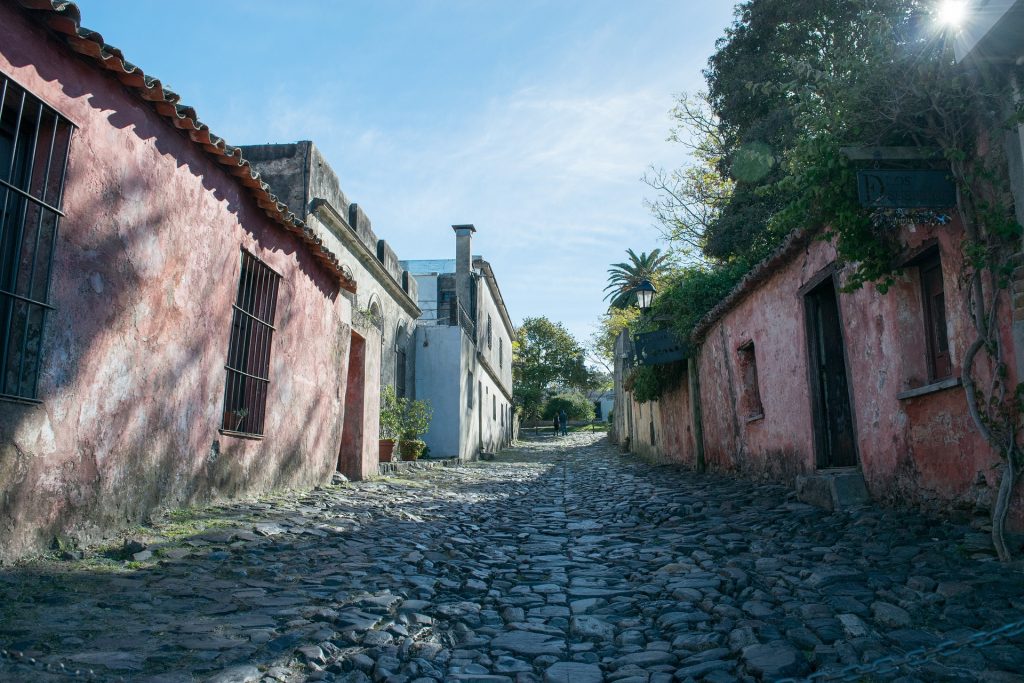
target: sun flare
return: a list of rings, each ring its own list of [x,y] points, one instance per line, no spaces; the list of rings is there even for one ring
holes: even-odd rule
[[[941,0],[936,11],[936,15],[939,22],[944,25],[952,27],[959,27],[964,21],[967,14],[967,0]]]

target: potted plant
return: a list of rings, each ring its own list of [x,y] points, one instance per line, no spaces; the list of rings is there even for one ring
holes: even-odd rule
[[[404,460],[415,460],[426,450],[426,443],[419,438],[428,431],[432,415],[432,409],[429,402],[425,400],[409,400],[404,398],[399,400],[402,407],[399,448],[399,452]]]
[[[381,397],[379,443],[379,462],[391,462],[396,440],[400,436],[402,427],[402,405],[401,400],[397,398],[394,388],[386,384],[382,391]]]

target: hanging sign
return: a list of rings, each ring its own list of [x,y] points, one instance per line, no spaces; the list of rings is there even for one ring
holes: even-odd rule
[[[637,334],[634,343],[637,360],[640,365],[660,365],[685,360],[688,356],[688,345],[678,341],[676,335],[669,330],[659,330],[659,331]]]
[[[858,191],[859,201],[862,206],[874,208],[951,208],[956,206],[956,193],[955,186],[947,171],[939,170],[891,170],[870,169],[857,171]]]

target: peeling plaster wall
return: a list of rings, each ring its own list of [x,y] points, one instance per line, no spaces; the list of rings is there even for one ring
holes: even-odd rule
[[[630,407],[632,414],[633,435],[632,435],[630,451],[646,459],[654,461],[660,461],[664,459],[662,444],[661,414],[659,402],[651,401],[642,403],[630,400]]]
[[[283,487],[308,487],[329,477],[339,456],[352,307],[332,279],[283,228],[272,223],[232,177],[142,102],[127,94],[121,85],[60,44],[7,4],[0,5],[0,69],[80,126],[72,143],[61,230],[53,269],[51,301],[57,308],[47,319],[40,386],[41,405],[0,404],[0,559],[9,560],[47,545],[56,533],[92,539],[144,519],[151,510]],[[246,440],[219,435],[228,342],[242,246],[282,274],[264,440]]]
[[[978,434],[967,411],[963,388],[958,386],[900,401],[898,393],[927,384],[923,315],[917,270],[911,267],[884,296],[871,286],[839,296],[860,462],[870,493],[877,499],[938,509],[953,505],[969,508],[994,496],[997,457]],[[804,308],[800,288],[835,260],[835,250],[830,243],[815,240],[710,327],[704,339],[700,359],[702,414],[708,468],[791,482],[797,474],[815,471],[815,459]],[[961,360],[973,334],[968,322],[965,295],[956,277],[961,267],[962,229],[956,224],[943,227],[905,229],[902,239],[910,250],[933,238],[938,240],[942,260],[949,339],[954,375],[959,377]],[[741,387],[737,348],[753,340],[764,419],[747,421],[741,407]],[[1022,501],[1014,500],[1011,527],[1023,528]],[[1009,354],[1013,349],[1008,328],[1003,338]],[[1007,359],[1012,374],[1014,359]]]
[[[673,390],[665,392],[659,401],[660,430],[662,441],[660,452],[663,461],[681,464],[692,468],[696,466],[696,451],[691,416],[691,403],[688,385],[684,374],[683,382]]]
[[[627,440],[631,440],[632,394],[624,389],[623,384],[628,373],[627,359],[631,357],[633,352],[628,330],[622,330],[616,339],[614,347],[613,388],[615,407],[609,433],[609,439],[621,447],[625,447]]]

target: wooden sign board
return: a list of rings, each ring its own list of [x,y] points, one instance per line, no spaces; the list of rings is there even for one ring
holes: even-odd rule
[[[688,345],[678,341],[676,335],[668,330],[661,330],[653,332],[637,334],[635,340],[635,351],[639,365],[660,365],[685,360],[688,355]]]
[[[862,206],[874,208],[926,208],[941,209],[956,207],[956,191],[955,186],[947,171],[939,170],[892,170],[868,169],[857,171],[858,191],[859,202]]]

